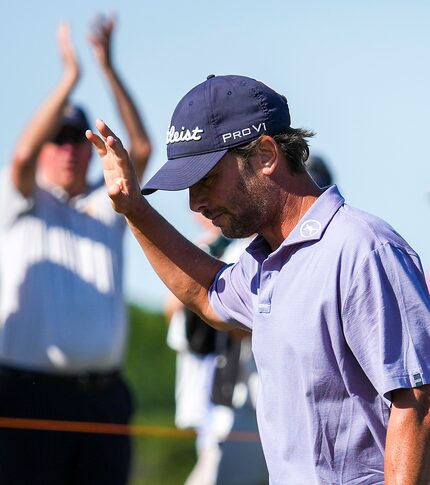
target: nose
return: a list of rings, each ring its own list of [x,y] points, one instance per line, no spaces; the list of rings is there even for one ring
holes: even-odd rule
[[[75,145],[72,143],[68,142],[61,145],[61,150],[65,153],[72,153],[75,149]]]
[[[207,208],[207,199],[204,192],[198,183],[189,188],[189,205],[190,209],[194,212],[203,212],[204,209]]]

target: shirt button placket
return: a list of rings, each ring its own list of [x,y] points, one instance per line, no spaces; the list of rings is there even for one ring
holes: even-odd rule
[[[262,270],[262,273],[260,289],[259,300],[259,304],[258,308],[260,313],[271,313],[271,302],[273,290],[272,272]]]

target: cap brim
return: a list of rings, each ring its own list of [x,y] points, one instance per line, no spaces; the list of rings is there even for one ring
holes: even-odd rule
[[[60,124],[59,131],[57,132],[61,132],[63,130],[71,129],[77,132],[82,133],[84,133],[90,128],[76,123],[72,123],[68,121],[65,122]]]
[[[195,184],[205,176],[220,160],[227,152],[227,149],[220,151],[168,160],[162,167],[145,185],[141,191],[142,195],[148,195],[158,190],[176,191],[188,188]]]

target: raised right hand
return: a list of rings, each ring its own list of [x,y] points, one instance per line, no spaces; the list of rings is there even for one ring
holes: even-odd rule
[[[86,137],[94,146],[103,163],[103,169],[105,181],[108,190],[108,194],[112,201],[113,206],[116,211],[126,216],[135,211],[143,199],[134,167],[127,152],[123,146],[121,141],[113,132],[101,119],[96,120],[96,126],[101,136],[94,133],[90,130],[87,130]]]

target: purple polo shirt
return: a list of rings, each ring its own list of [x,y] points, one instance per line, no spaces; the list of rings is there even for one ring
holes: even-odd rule
[[[219,273],[210,291],[211,305],[224,321],[241,324],[252,329],[253,350],[261,382],[257,413],[261,437],[272,485],[353,484],[383,484],[383,455],[390,408],[390,390],[416,387],[430,382],[430,300],[419,258],[410,246],[383,220],[347,205],[335,186],[331,186],[320,196],[280,247],[274,253],[263,238],[257,237],[235,265],[228,266]]]

